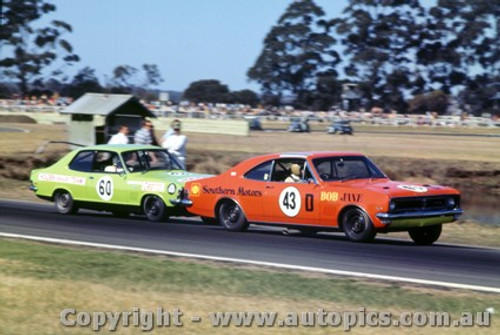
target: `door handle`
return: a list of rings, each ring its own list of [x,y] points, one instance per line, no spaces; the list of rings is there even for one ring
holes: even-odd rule
[[[266,189],[273,189],[274,187],[275,186],[266,185]]]
[[[93,176],[89,176],[89,179],[93,180],[95,178]]]

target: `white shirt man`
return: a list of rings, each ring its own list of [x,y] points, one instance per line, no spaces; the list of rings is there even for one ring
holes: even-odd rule
[[[162,143],[162,147],[167,149],[170,153],[174,154],[179,161],[183,166],[185,168],[186,155],[186,151],[187,137],[180,133],[180,123],[179,121],[175,123],[174,122],[172,127],[174,131],[174,133],[165,138]]]
[[[129,132],[129,130],[127,126],[121,126],[119,130],[119,132],[112,136],[108,142],[108,144],[128,144],[129,142],[127,135]]]

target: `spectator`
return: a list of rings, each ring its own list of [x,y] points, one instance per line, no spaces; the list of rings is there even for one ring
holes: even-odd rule
[[[151,121],[149,120],[144,120],[140,129],[136,131],[134,138],[134,143],[138,144],[149,145],[153,144],[153,139],[152,132],[153,126]]]
[[[118,132],[112,136],[108,142],[108,144],[128,144],[129,140],[127,135],[129,134],[129,130],[128,126],[124,125],[121,125]]]
[[[165,139],[164,137],[162,144],[162,147],[167,149],[171,153],[175,155],[178,160],[183,166],[185,168],[186,155],[186,151],[187,137],[181,134],[181,123],[179,120],[175,120],[172,123],[172,128],[174,132],[169,136]]]

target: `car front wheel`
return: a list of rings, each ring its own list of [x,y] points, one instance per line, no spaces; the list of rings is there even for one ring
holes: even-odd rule
[[[408,231],[410,236],[414,242],[418,245],[429,245],[433,243],[438,240],[442,231],[442,223],[437,225],[428,226],[413,228]]]
[[[153,221],[160,221],[165,220],[168,218],[166,214],[166,206],[162,199],[156,196],[147,196],[143,203],[143,210],[148,220]]]
[[[247,229],[249,224],[242,210],[239,205],[232,201],[226,201],[219,207],[219,223],[223,226],[228,230],[233,231],[243,231]]]
[[[78,208],[75,203],[70,193],[66,191],[58,191],[55,196],[54,199],[56,209],[59,213],[64,214],[75,214],[78,210]]]
[[[376,232],[372,223],[370,219],[367,214],[358,208],[351,208],[346,211],[342,217],[342,227],[346,236],[347,236],[349,240],[357,242],[368,242],[374,239]]]

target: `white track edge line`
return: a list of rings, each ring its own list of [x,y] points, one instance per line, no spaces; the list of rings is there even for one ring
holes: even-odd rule
[[[19,234],[6,233],[0,232],[0,237],[15,238],[51,243],[90,247],[117,250],[163,255],[192,258],[208,260],[270,267],[282,269],[303,271],[353,277],[392,281],[431,286],[436,286],[456,289],[471,290],[492,293],[500,293],[500,288],[438,281],[412,278],[374,274],[340,270],[336,270],[305,266],[283,264],[270,262],[249,260],[225,257],[212,256],[179,252],[133,247],[71,240]]]

